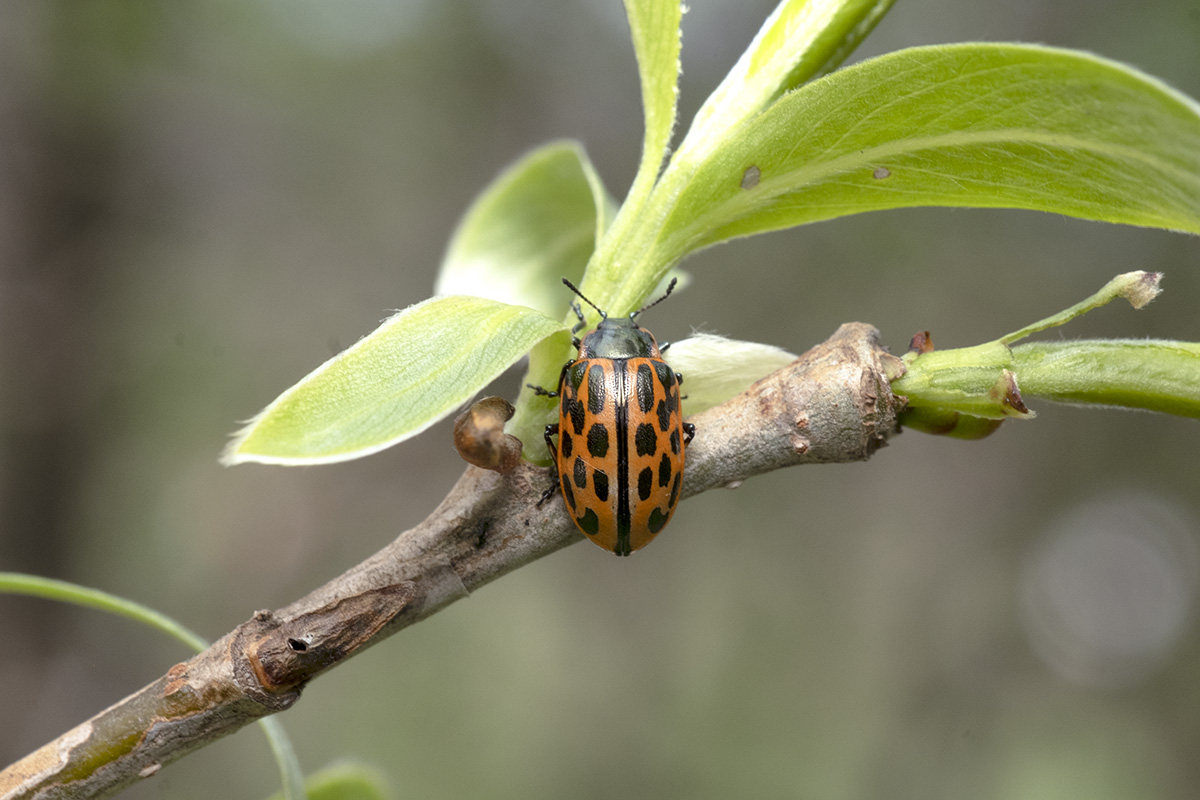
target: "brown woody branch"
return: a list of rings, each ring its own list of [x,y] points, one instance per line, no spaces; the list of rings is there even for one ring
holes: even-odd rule
[[[505,474],[470,466],[431,516],[368,559],[303,598],[275,612],[261,611],[191,660],[172,666],[162,677],[0,772],[0,800],[52,797],[94,798],[110,795],[189,752],[298,701],[303,686],[316,675],[506,573],[582,538],[556,500],[539,507],[535,503],[551,479],[547,471],[523,462]],[[728,402],[691,418],[699,432],[688,449],[684,496],[738,483],[753,475],[795,464],[857,461],[869,458],[895,431],[898,403],[888,383],[904,371],[899,360],[881,350],[876,329],[864,324],[846,324],[828,340]]]

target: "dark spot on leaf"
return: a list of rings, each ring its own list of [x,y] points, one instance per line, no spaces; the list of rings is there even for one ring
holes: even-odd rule
[[[745,170],[740,183],[741,188],[746,189],[751,189],[758,185],[761,178],[761,171],[759,167],[755,165],[751,165]]]

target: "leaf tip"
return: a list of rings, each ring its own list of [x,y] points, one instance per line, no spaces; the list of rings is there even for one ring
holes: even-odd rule
[[[245,463],[250,463],[258,460],[252,453],[246,452],[242,449],[268,411],[265,409],[244,422],[241,427],[229,434],[229,440],[222,449],[218,457],[218,463],[224,467],[230,467]]]

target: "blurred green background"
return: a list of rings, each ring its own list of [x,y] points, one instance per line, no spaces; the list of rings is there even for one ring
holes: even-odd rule
[[[226,435],[297,379],[397,309],[429,296],[444,244],[474,194],[520,153],[553,137],[579,137],[615,196],[631,181],[642,135],[635,67],[619,0],[120,0],[9,0],[0,12],[0,567],[73,580],[141,600],[214,639],[262,608],[279,607],[360,560],[428,513],[462,470],[445,424],[369,460],[320,468],[218,467]],[[283,719],[307,771],[350,756],[382,768],[398,798],[843,798],[1180,799],[1200,795],[1200,634],[1195,613],[1200,539],[1200,426],[1193,420],[1035,404],[1040,417],[969,444],[906,433],[869,463],[783,471],[684,503],[667,533],[630,560],[578,544],[515,573],[316,681]],[[864,215],[722,246],[688,261],[696,283],[648,320],[660,338],[680,339],[693,327],[802,350],[850,319],[875,323],[896,353],[922,328],[942,347],[976,344],[1067,306],[1127,269],[1163,270],[1165,295],[1141,313],[1113,304],[1060,334],[1200,339],[1200,240],[1022,212],[927,209]],[[162,673],[186,652],[131,623],[40,601],[0,597],[0,762],[9,763]],[[979,39],[1032,41],[1088,49],[1138,66],[1200,97],[1200,8],[1194,0],[1016,0],[1007,3],[901,2],[866,43],[859,58],[911,45]],[[128,798],[266,797],[278,781],[260,732],[247,728],[129,790]],[[750,40],[774,0],[694,0],[684,20],[681,128]],[[493,392],[515,397],[519,374],[510,372]]]

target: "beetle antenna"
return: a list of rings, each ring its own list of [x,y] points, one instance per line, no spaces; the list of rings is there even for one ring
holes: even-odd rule
[[[580,298],[599,313],[602,319],[607,319],[607,313],[602,310],[586,297],[580,291],[574,284],[564,277],[562,279],[562,283],[572,290]]]
[[[664,301],[669,297],[676,285],[678,278],[672,278],[665,292],[662,296],[638,310],[630,314],[630,319],[632,319],[643,312]]]

